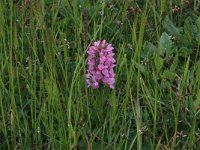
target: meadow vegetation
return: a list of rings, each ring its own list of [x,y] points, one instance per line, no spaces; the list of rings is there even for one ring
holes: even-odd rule
[[[140,150],[157,149],[169,150],[200,149],[200,54],[199,50],[200,42],[200,0],[0,0],[0,150],[29,149],[58,149],[62,150],[73,149],[131,150],[136,149]],[[88,47],[96,41],[104,39],[113,44],[116,62],[115,73],[115,84],[113,90],[106,86],[102,86],[98,89],[88,88],[86,83],[87,55]]]

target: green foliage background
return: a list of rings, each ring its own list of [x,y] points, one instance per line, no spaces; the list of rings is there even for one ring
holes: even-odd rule
[[[199,52],[200,38],[200,5],[199,0],[83,0],[0,0],[0,149],[110,149],[184,149],[200,149],[200,56]],[[95,40],[105,39],[114,46],[117,60],[115,69],[116,79],[115,89],[111,90],[107,87],[102,87],[96,91],[87,87],[85,80],[87,49]]]

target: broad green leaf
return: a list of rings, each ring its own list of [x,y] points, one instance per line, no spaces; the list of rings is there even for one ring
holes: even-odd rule
[[[197,94],[197,98],[195,102],[195,106],[197,109],[200,105],[200,89],[199,89]]]
[[[155,65],[158,72],[160,72],[161,68],[162,69],[164,61],[161,57],[156,55],[156,56],[154,60]]]
[[[187,84],[186,80],[187,82],[187,79],[189,71],[190,59],[190,55],[187,59],[187,62],[184,66],[184,72],[181,84],[182,84],[180,90],[180,94],[183,94],[185,87],[186,89]]]
[[[182,47],[178,52],[179,56],[186,58],[192,53],[192,50],[188,48],[184,47]]]
[[[197,81],[198,82],[200,82],[200,77],[199,79],[200,75],[200,60],[197,64],[196,62],[197,66],[195,74]]]
[[[167,55],[168,54],[170,53],[172,45],[172,41],[170,39],[169,35],[165,32],[163,33],[162,34],[160,38],[160,52],[159,52],[162,57],[166,51]]]
[[[170,17],[166,16],[164,22],[163,27],[164,25],[164,27],[169,33],[173,35],[177,38],[181,37],[180,36],[180,29],[177,28],[172,22],[169,18]]]
[[[200,33],[200,17],[198,17],[197,22],[197,26]]]
[[[160,6],[161,10],[160,8],[161,14],[166,10],[167,6],[166,0],[162,0],[161,3],[161,8]]]
[[[138,70],[139,68],[141,72],[144,73],[145,73],[145,67],[141,64],[136,63],[135,65]]]
[[[192,21],[190,17],[189,17],[185,20],[184,25],[184,33],[182,39],[181,39],[184,45],[191,45],[192,41],[193,43],[194,34],[193,25]]]
[[[196,39],[198,43],[199,46],[200,44],[200,33],[199,33],[196,38]]]
[[[178,64],[179,59],[179,55],[177,53],[174,58],[173,62],[170,68],[171,71],[175,71],[176,68]]]
[[[149,42],[145,42],[143,48],[143,54],[142,52],[143,56],[144,57],[151,58],[156,50],[157,49],[156,46]]]
[[[169,70],[165,70],[163,74],[163,77],[171,81],[173,81],[174,80],[176,75],[174,71]]]
[[[143,73],[145,73],[145,69],[144,65],[138,63],[133,60],[132,59],[132,63],[134,63],[136,68],[139,69],[141,69],[139,70]]]

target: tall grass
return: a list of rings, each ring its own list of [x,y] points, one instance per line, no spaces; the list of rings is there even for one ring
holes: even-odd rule
[[[22,0],[0,0],[0,149],[109,149],[189,149],[199,149],[200,131],[199,127],[200,123],[199,109],[200,103],[200,82],[199,37],[200,31],[199,4],[197,0],[189,1],[189,5],[185,1],[149,0],[142,1],[132,0],[114,0],[110,1],[98,0],[40,0],[36,1]],[[117,62],[115,68],[116,80],[115,89],[111,90],[106,86],[96,90],[87,87],[85,80],[87,49],[94,41],[104,39],[113,44]],[[172,11],[175,4],[180,8],[176,13]],[[175,40],[170,37],[174,36]]]

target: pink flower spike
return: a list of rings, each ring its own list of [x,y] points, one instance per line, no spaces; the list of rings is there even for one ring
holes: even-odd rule
[[[104,84],[108,86],[109,88],[113,89],[114,87],[115,80],[114,77],[115,77],[114,70],[116,60],[115,60],[113,56],[115,55],[113,52],[114,48],[113,48],[112,44],[107,43],[106,40],[101,40],[103,41],[97,41],[91,46],[89,48],[87,52],[88,56],[87,61],[88,67],[86,76],[86,80],[88,87],[92,87],[95,89],[99,88],[100,84]]]

